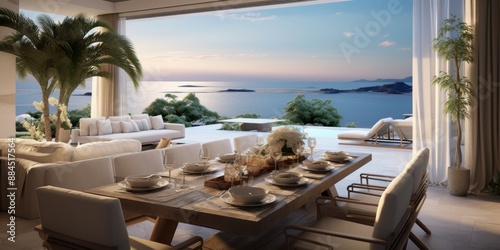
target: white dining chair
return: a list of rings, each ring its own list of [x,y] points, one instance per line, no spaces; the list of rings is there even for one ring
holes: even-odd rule
[[[223,139],[214,141],[207,142],[202,144],[202,147],[205,153],[207,153],[210,159],[214,159],[216,157],[221,154],[233,153],[233,149],[232,147],[231,140],[229,139]]]
[[[136,153],[133,154],[121,155],[114,158],[114,165],[115,179],[117,182],[122,180],[126,177],[130,175],[145,174],[152,174],[165,171],[163,164],[163,151],[159,149],[157,150],[149,150]]]
[[[103,158],[98,158],[73,162],[64,163],[45,170],[44,177],[44,185],[50,185],[75,190],[79,190],[81,191],[101,186],[112,184],[115,182],[111,157],[101,157]]]
[[[191,162],[200,161],[200,157],[199,155],[201,147],[201,143],[193,143],[189,144],[186,144],[174,145],[164,149],[161,150],[165,152],[165,154],[173,154],[175,158],[175,167],[181,167],[184,163]]]
[[[45,235],[43,245],[47,249],[160,249],[184,249],[191,246],[201,249],[203,244],[202,238],[197,236],[191,238],[173,247],[137,237],[129,236],[127,230],[121,210],[121,204],[119,199],[91,194],[73,190],[50,186],[45,186],[37,189],[36,191],[40,212],[41,227],[39,227],[41,232]]]
[[[251,134],[242,136],[235,137],[233,138],[234,150],[241,153],[245,151],[253,148],[257,146],[257,138],[258,138],[257,134]]]

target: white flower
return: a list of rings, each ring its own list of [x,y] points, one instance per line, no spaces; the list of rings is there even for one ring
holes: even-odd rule
[[[268,142],[269,149],[273,151],[281,150],[285,145],[286,142],[286,147],[291,148],[296,144],[305,144],[302,140],[302,136],[303,136],[298,130],[293,127],[281,127],[277,129],[273,131],[272,131],[267,140]]]

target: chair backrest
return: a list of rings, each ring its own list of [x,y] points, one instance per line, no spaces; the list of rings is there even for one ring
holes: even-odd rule
[[[175,166],[177,167],[181,167],[184,163],[191,162],[200,161],[199,157],[199,153],[201,148],[201,144],[199,143],[194,143],[190,144],[184,144],[172,146],[165,149],[161,149],[166,153],[170,153],[174,154],[175,158]]]
[[[257,138],[258,138],[257,134],[250,134],[248,135],[236,137],[233,138],[234,150],[241,153],[256,146],[257,146]]]
[[[424,181],[424,176],[426,172],[428,163],[429,155],[429,149],[427,148],[421,148],[417,153],[412,159],[405,167],[403,170],[403,172],[411,174],[413,178],[413,183],[412,194],[416,194],[420,188],[420,187],[425,180]]]
[[[387,240],[393,235],[397,235],[399,234],[398,230],[402,230],[401,226],[408,215],[410,211],[409,206],[413,182],[411,174],[406,173],[401,173],[388,186],[383,193],[380,199],[377,210],[372,237]]]
[[[220,154],[232,153],[233,151],[231,141],[230,139],[222,139],[220,140],[212,141],[204,143],[201,145],[203,149],[208,155],[210,159],[214,159],[216,157]]]
[[[114,180],[113,165],[110,157],[99,158],[66,163],[46,169],[44,175],[44,184],[81,191],[88,189],[110,184],[114,183],[115,179]]]
[[[62,242],[91,249],[130,249],[128,235],[123,216],[119,199],[90,194],[79,191],[72,190],[49,186],[44,186],[36,190],[41,222],[44,233],[48,235],[48,241]]]
[[[163,164],[163,156],[161,150],[149,150],[141,152],[118,156],[114,158],[114,167],[115,177],[116,181],[121,181],[126,177],[130,175],[143,174],[153,174],[159,172],[165,171]]]
[[[375,137],[383,135],[388,133],[388,129],[389,129],[393,120],[391,117],[387,117],[389,118],[385,118],[381,119],[373,126],[372,127],[368,133],[368,137]]]

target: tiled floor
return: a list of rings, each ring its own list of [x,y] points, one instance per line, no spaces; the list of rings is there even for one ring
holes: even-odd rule
[[[427,235],[416,225],[412,231],[431,249],[500,249],[500,196],[495,196],[483,194],[472,194],[466,197],[458,197],[450,195],[448,189],[441,187],[429,187],[425,204],[419,216],[420,220],[431,229],[433,235]],[[391,174],[396,174],[400,172],[411,157],[412,150],[390,147],[339,145],[335,135],[340,131],[333,129],[306,127],[305,131],[311,136],[317,137],[318,144],[317,148],[373,153],[373,160],[356,172],[349,176],[337,185],[340,194],[345,193],[345,188],[348,184],[358,181],[359,173],[364,172]],[[33,228],[40,221],[16,219],[16,242],[12,243],[7,240],[7,216],[6,212],[0,212],[0,224],[3,228],[0,232],[0,249],[41,249],[41,241]],[[218,131],[218,125],[187,128],[185,142],[201,142],[225,138],[232,138],[250,132]],[[192,235],[199,235],[203,237],[208,237],[218,231],[181,224],[175,237],[177,241],[184,239]],[[129,227],[129,231],[131,235],[147,238],[152,229],[153,223],[146,221]],[[410,240],[407,249],[417,249]]]

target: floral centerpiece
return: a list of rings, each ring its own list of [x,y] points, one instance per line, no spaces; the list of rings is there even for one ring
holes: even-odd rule
[[[267,139],[267,144],[264,148],[265,152],[269,152],[272,150],[281,150],[283,156],[291,156],[295,155],[292,148],[294,145],[299,144],[303,145],[304,143],[302,139],[304,135],[294,127],[281,127],[272,131]]]

